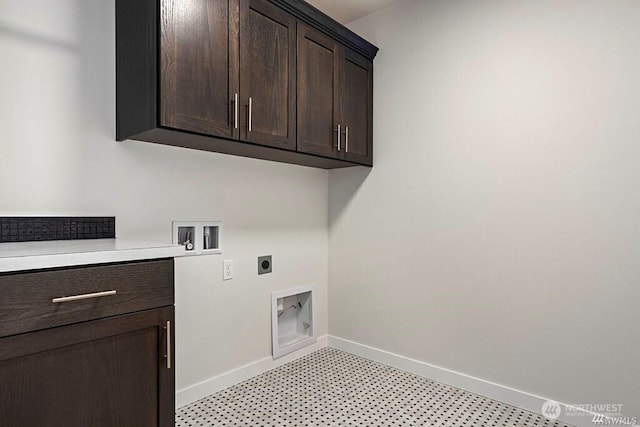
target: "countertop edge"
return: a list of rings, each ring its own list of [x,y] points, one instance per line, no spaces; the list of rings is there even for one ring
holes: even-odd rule
[[[24,271],[76,266],[98,264],[133,261],[151,259],[180,257],[184,255],[184,247],[180,246],[160,246],[152,247],[108,250],[91,252],[82,252],[20,256],[0,258],[0,273],[19,272]]]

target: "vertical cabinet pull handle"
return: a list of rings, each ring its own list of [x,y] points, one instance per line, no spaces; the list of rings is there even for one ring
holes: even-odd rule
[[[165,329],[166,329],[166,363],[167,369],[171,369],[171,321],[167,321]]]
[[[234,98],[234,125],[235,129],[238,129],[238,108],[239,110],[238,103],[238,93],[235,93]]]
[[[339,124],[337,124],[337,130],[336,128],[337,134],[337,151],[340,152],[341,150],[341,125]]]
[[[348,153],[349,151],[349,128],[347,125],[345,128],[345,153]]]
[[[249,97],[248,102],[248,132],[252,132],[252,97]]]

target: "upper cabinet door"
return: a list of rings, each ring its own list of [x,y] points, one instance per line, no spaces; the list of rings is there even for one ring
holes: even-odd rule
[[[296,28],[296,21],[294,17],[265,0],[247,0],[241,2],[240,17],[240,79],[242,112],[241,117],[241,139],[254,143],[292,150],[296,148]]]
[[[238,74],[238,0],[161,0],[160,95],[160,122],[161,126],[216,136],[231,138],[238,138],[236,106],[234,102],[239,85]]]
[[[360,55],[343,47],[341,58],[340,68],[341,82],[341,113],[342,139],[344,146],[342,147],[343,159],[366,165],[372,165],[372,149],[373,129],[372,125],[373,109],[373,67],[372,62]]]
[[[339,107],[338,88],[339,76],[338,72],[340,60],[338,43],[318,31],[303,24],[298,23],[298,50],[297,113],[298,151],[321,155],[327,157],[338,157],[337,133],[336,129],[339,122]]]

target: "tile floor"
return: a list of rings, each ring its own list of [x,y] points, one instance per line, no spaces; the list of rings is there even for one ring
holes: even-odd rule
[[[203,426],[375,426],[502,427],[571,427],[563,423],[550,421],[541,416],[483,397],[331,348],[325,348],[181,408],[176,413],[176,427]]]

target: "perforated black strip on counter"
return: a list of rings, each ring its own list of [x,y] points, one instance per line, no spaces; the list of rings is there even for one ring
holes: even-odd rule
[[[60,240],[115,238],[115,217],[0,217],[0,243],[15,242]]]

